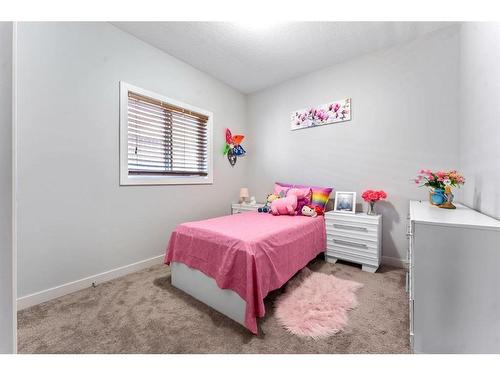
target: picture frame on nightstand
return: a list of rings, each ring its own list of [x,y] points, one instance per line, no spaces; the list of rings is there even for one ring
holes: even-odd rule
[[[349,213],[354,214],[356,211],[356,192],[342,192],[338,191],[335,193],[334,210],[336,212]]]

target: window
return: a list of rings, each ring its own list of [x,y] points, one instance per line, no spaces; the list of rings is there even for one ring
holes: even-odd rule
[[[212,113],[176,101],[125,83],[120,82],[120,179],[121,185],[174,184],[209,184],[213,182],[212,175]]]

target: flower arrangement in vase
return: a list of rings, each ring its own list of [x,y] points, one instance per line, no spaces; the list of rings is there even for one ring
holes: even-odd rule
[[[387,198],[387,194],[382,190],[378,191],[372,190],[367,190],[362,193],[362,197],[365,201],[369,203],[367,213],[369,215],[376,215],[375,211],[374,210],[374,206],[377,201],[382,200]]]
[[[430,170],[421,169],[414,181],[417,185],[429,187],[429,199],[431,204],[444,208],[448,208],[452,209],[457,208],[452,204],[454,196],[451,190],[452,187],[458,187],[465,183],[465,178],[455,170],[447,171],[441,171],[433,172]]]

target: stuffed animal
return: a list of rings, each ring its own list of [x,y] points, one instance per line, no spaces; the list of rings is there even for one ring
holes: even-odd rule
[[[290,189],[287,193],[286,197],[281,198],[274,200],[271,204],[271,213],[274,215],[296,215],[296,210],[298,198],[301,194],[300,189]]]
[[[266,213],[271,212],[270,206],[273,201],[279,198],[280,197],[275,194],[269,194],[266,199],[266,203],[263,207],[259,207],[257,212],[261,212]]]
[[[315,209],[314,207],[308,205],[304,205],[301,211],[302,215],[305,216],[316,217],[318,214]]]
[[[317,215],[324,215],[324,209],[319,206],[314,206],[314,210],[316,211]]]

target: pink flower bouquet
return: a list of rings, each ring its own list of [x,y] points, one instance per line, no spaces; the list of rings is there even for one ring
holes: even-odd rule
[[[374,190],[367,190],[362,193],[362,197],[365,201],[369,203],[367,214],[372,215],[376,214],[375,213],[374,208],[375,203],[380,200],[383,200],[387,198],[387,194],[382,190],[378,191]]]
[[[414,181],[415,183],[421,186],[425,186],[429,187],[433,189],[445,189],[446,186],[450,186],[454,187],[462,185],[465,183],[465,178],[455,170],[447,171],[442,171],[432,172],[431,170],[427,170],[421,169]]]
[[[451,190],[451,187],[456,187],[465,184],[465,178],[455,170],[447,171],[441,171],[433,172],[430,170],[421,169],[414,181],[417,185],[429,187],[429,200],[431,204],[444,208],[456,208],[452,203],[454,197]]]

